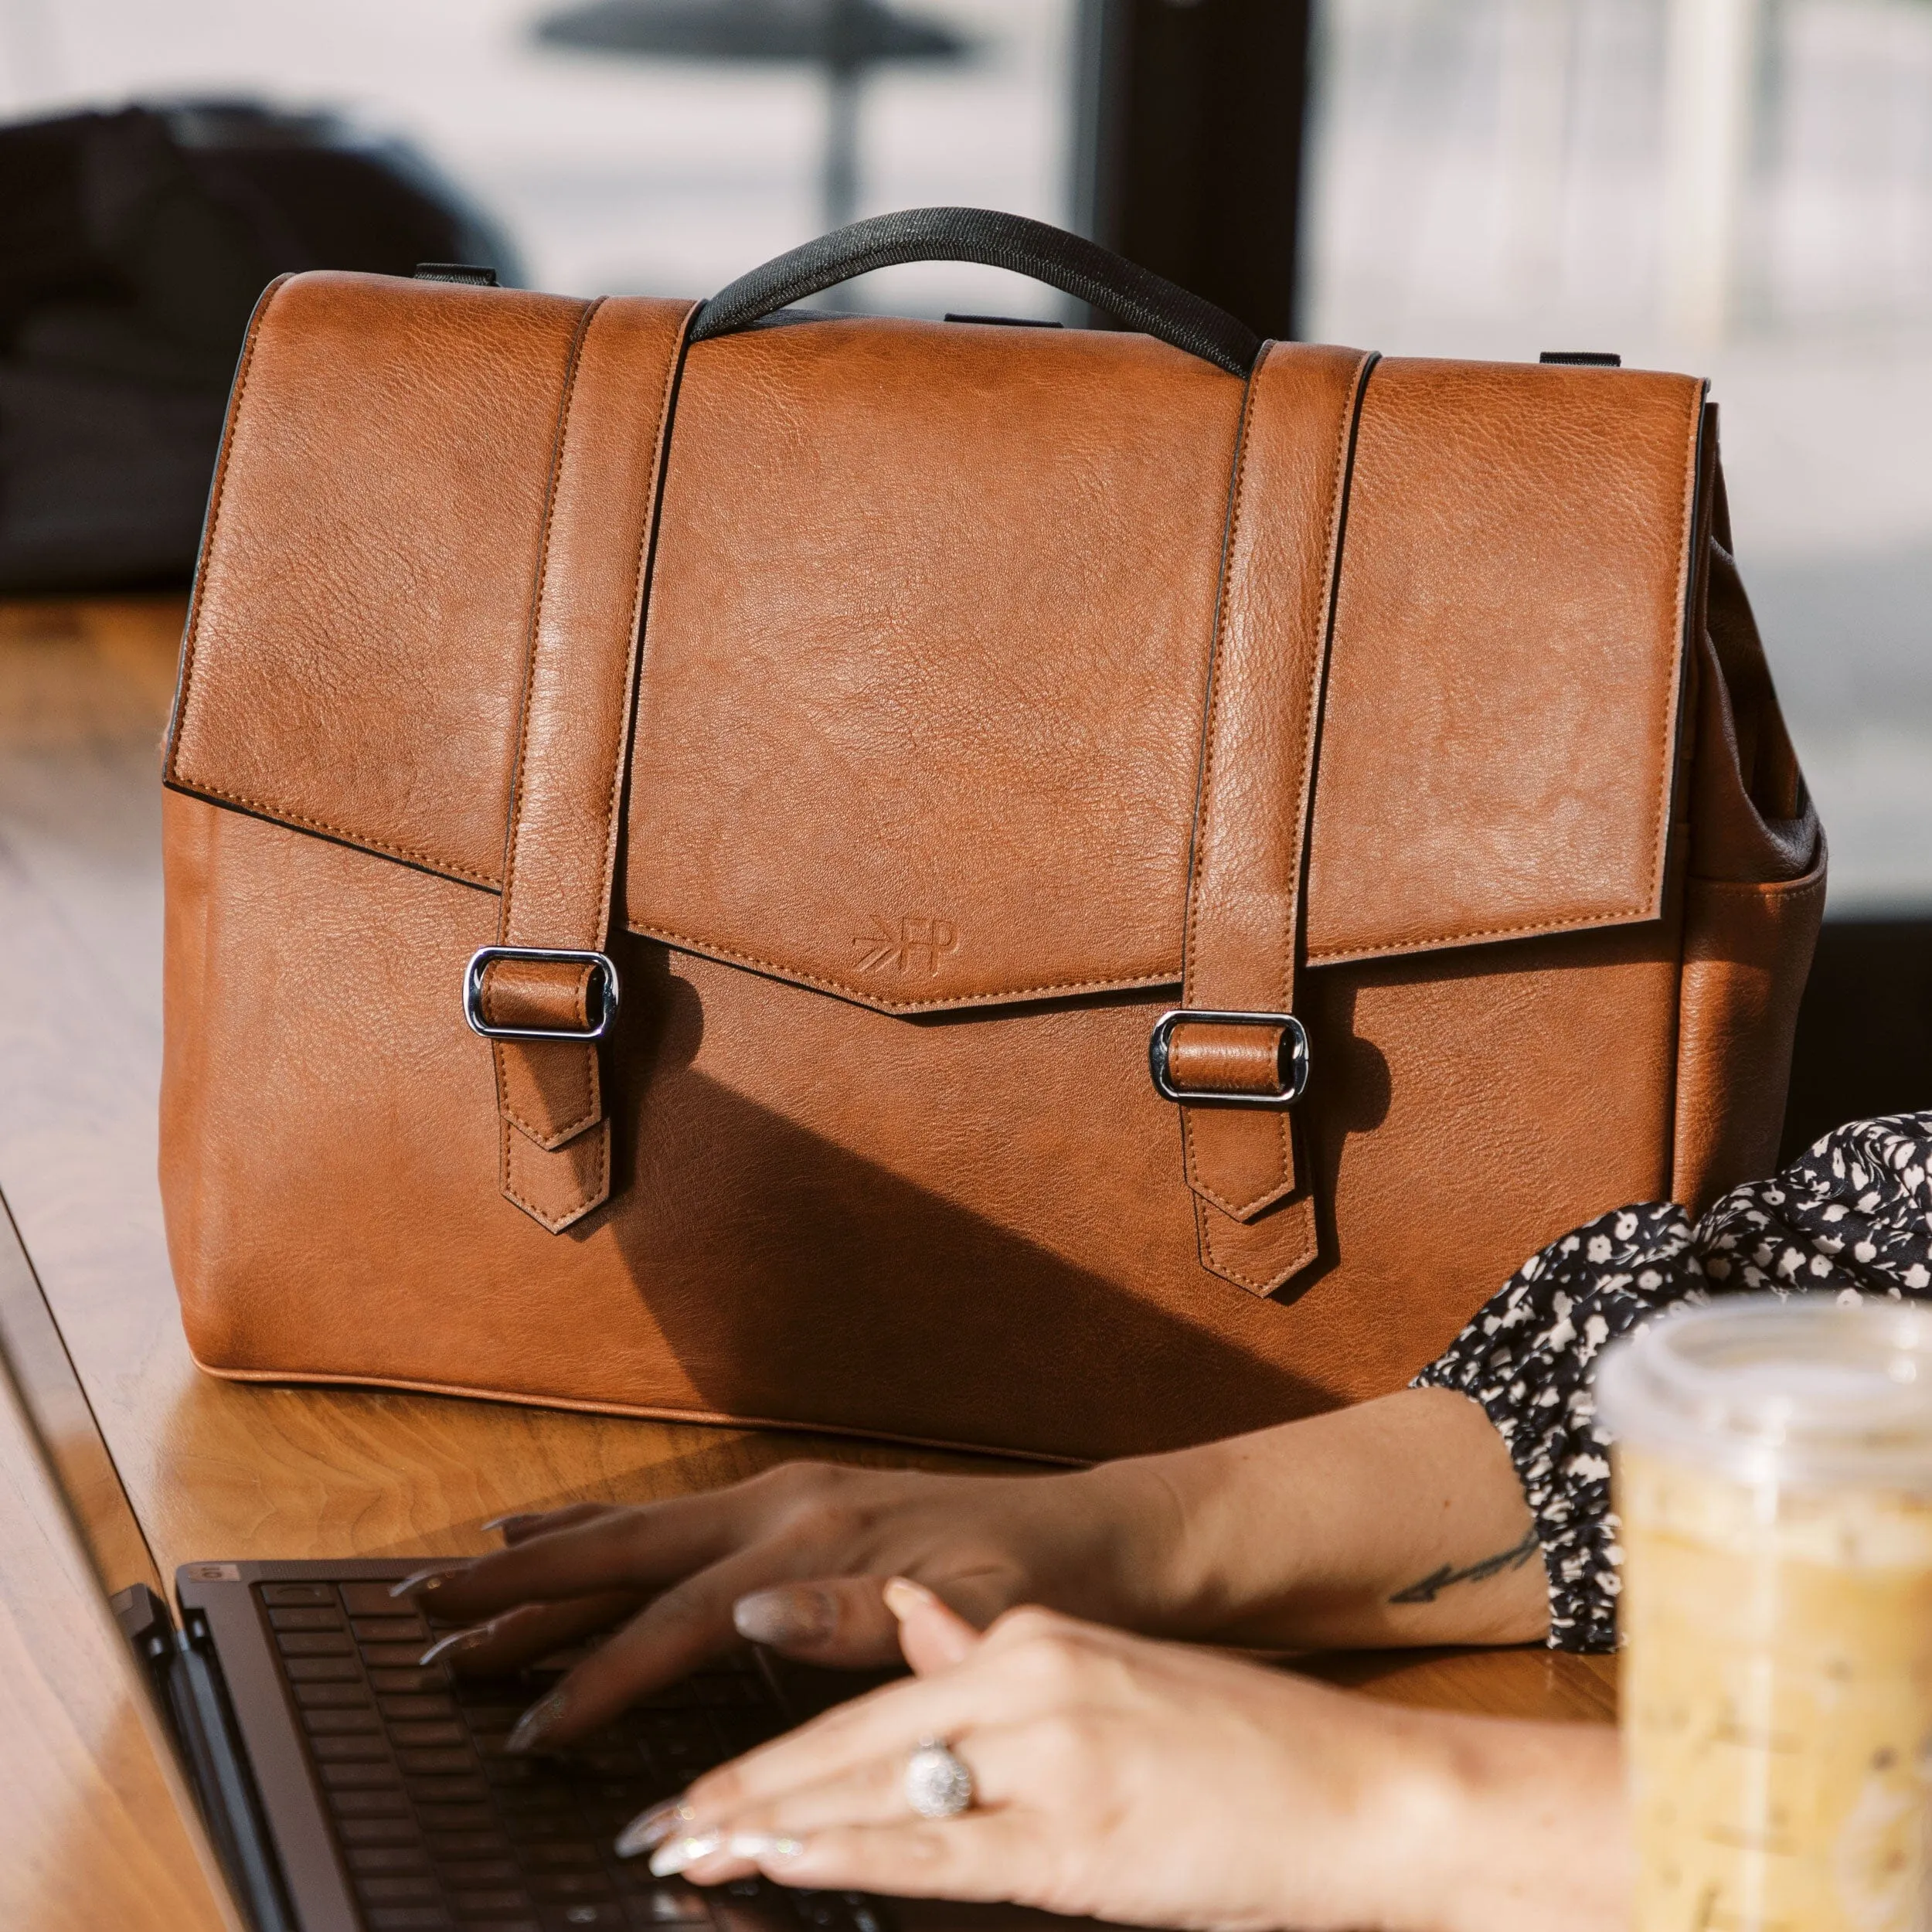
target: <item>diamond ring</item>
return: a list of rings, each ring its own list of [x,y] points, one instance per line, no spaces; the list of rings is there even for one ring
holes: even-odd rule
[[[970,1769],[942,1740],[929,1737],[922,1739],[907,1760],[903,1780],[904,1794],[912,1810],[923,1818],[941,1819],[955,1816],[970,1808],[975,1801],[975,1782]]]

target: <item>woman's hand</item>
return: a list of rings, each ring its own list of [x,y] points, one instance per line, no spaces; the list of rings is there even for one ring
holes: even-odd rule
[[[609,1718],[628,1703],[748,1638],[812,1663],[860,1668],[899,1662],[898,1627],[881,1599],[881,1583],[895,1573],[917,1578],[978,1624],[1025,1600],[1047,1601],[1093,1619],[1131,1627],[1160,1628],[1173,1619],[1179,1508],[1151,1460],[1064,1475],[956,1477],[804,1464],[787,1465],[722,1491],[639,1507],[587,1506],[502,1524],[509,1549],[457,1569],[441,1566],[397,1587],[442,1619],[468,1625],[437,1648],[466,1672],[503,1671],[617,1622],[623,1627],[570,1673],[516,1733],[516,1748],[566,1742]]]
[[[592,1505],[505,1522],[508,1550],[462,1566],[437,1566],[397,1587],[443,1620],[467,1625],[437,1647],[458,1669],[510,1669],[587,1634],[622,1625],[519,1727],[517,1747],[568,1742],[641,1696],[747,1638],[812,1663],[863,1667],[895,1660],[897,1634],[879,1590],[895,1574],[923,1583],[977,1627],[1023,1602],[1145,1633],[1281,1648],[1535,1640],[1546,1628],[1546,1592],[1537,1541],[1508,1454],[1481,1410],[1458,1394],[1421,1389],[1230,1440],[1060,1475],[961,1477],[805,1464],[787,1466],[724,1490],[640,1507]]]
[[[1599,1727],[1513,1725],[1403,1710],[1213,1652],[1146,1641],[1030,1607],[1009,1612],[982,1637],[922,1588],[895,1579],[886,1590],[917,1676],[844,1706],[713,1774],[633,1825],[619,1849],[655,1851],[652,1869],[710,1883],[759,1869],[791,1886],[1017,1903],[1124,1923],[1205,1928],[1342,1927],[1608,1927],[1621,1923],[1627,1886],[1614,1733]],[[908,1756],[923,1739],[944,1740],[971,1772],[976,1802],[961,1816],[930,1821],[911,1811],[903,1785]]]

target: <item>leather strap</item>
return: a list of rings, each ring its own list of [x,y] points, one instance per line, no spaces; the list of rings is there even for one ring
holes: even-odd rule
[[[1189,1009],[1287,1013],[1294,1009],[1303,869],[1318,727],[1353,427],[1361,386],[1374,358],[1357,351],[1271,342],[1250,377],[1230,505],[1226,558],[1212,668],[1185,942],[1182,1006]],[[1194,1194],[1203,1264],[1259,1294],[1269,1292],[1315,1257],[1313,1196],[1305,1189],[1262,1247],[1240,1230],[1295,1192],[1298,1175],[1290,1115],[1284,1110],[1183,1104],[1181,1110],[1186,1175]],[[1173,1048],[1189,1055],[1228,1043],[1195,1039],[1185,1023],[1173,1033]]]
[[[564,390],[533,612],[526,685],[506,838],[499,944],[546,950],[602,951],[610,929],[624,750],[631,715],[645,580],[675,374],[695,304],[613,298],[593,304],[582,327]],[[611,1125],[604,1114],[597,1046],[579,1040],[493,1042],[503,1195],[553,1232],[567,1227],[607,1199],[611,1188]],[[481,1007],[492,1023],[582,1026],[587,1007],[589,968],[518,960],[494,964],[483,978]]]

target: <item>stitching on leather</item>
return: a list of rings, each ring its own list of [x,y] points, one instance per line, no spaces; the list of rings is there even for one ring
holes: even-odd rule
[[[527,1119],[510,1101],[505,1049],[513,1043],[492,1041],[499,1088],[499,1112],[504,1119],[515,1123],[533,1143],[549,1152],[561,1147],[602,1117],[601,1099],[594,1056],[591,1054],[592,1074],[584,1111],[572,1121],[553,1128],[539,1126]],[[583,1043],[561,1042],[565,1046],[587,1045]],[[541,1046],[542,1042],[515,1043]]]
[[[1274,1185],[1271,1190],[1241,1204],[1233,1202],[1208,1185],[1191,1177],[1189,1184],[1192,1191],[1214,1204],[1232,1219],[1245,1223],[1262,1210],[1294,1191],[1295,1178],[1291,1173]]]
[[[1662,774],[1653,819],[1653,860],[1649,893],[1637,905],[1558,920],[1537,920],[1509,926],[1451,930],[1374,947],[1337,947],[1307,951],[1308,962],[1353,962],[1478,942],[1649,920],[1655,917],[1651,901],[1667,858],[1670,802],[1674,787],[1676,760],[1668,754],[1662,760]],[[1698,474],[1697,454],[1702,423],[1702,392],[1689,414],[1689,445],[1677,553],[1686,561],[1678,582],[1674,611],[1679,648],[1674,661],[1669,699],[1672,748],[1683,723],[1679,716],[1684,657],[1683,638],[1687,615],[1685,604],[1697,560],[1689,556]]]
[[[1693,406],[1689,412],[1689,437],[1678,551],[1682,563],[1673,607],[1677,649],[1673,657],[1668,696],[1668,729],[1654,821],[1652,869],[1647,902],[1659,895],[1668,859],[1670,807],[1675,786],[1679,733],[1686,728],[1682,714],[1685,659],[1696,643],[1686,634],[1690,614],[1688,603],[1701,560],[1690,553],[1696,535],[1695,517],[1699,471],[1699,458],[1706,393],[1703,385],[1695,385]]]
[[[1267,1295],[1293,1278],[1319,1257],[1320,1249],[1318,1239],[1298,1258],[1270,1277],[1261,1277],[1244,1272],[1231,1263],[1216,1258],[1210,1226],[1196,1210],[1197,1250],[1203,1269],[1257,1294]]]
[[[548,589],[548,568],[577,381],[582,366],[583,347],[593,322],[605,298],[595,298],[585,307],[572,340],[563,391],[560,401],[556,434],[533,595],[504,861],[498,935],[505,944],[511,943],[513,883],[523,818],[529,733],[543,613]],[[505,1043],[498,1042],[495,1067],[498,1111],[506,1117],[512,1114]],[[505,1192],[509,1193],[506,1151]]]
[[[515,1189],[510,1178],[511,1129],[506,1122],[500,1122],[500,1192],[552,1233],[556,1233],[594,1208],[607,1193],[607,1166],[609,1139],[607,1134],[599,1138],[597,1174],[588,1191],[580,1189],[573,1207],[555,1216]],[[546,1154],[558,1150],[543,1150]]]
[[[1337,552],[1346,466],[1359,392],[1372,358],[1359,355],[1339,423],[1330,478],[1326,539],[1313,662],[1305,682],[1300,779],[1294,821],[1293,856],[1298,878],[1312,798],[1314,732],[1327,651],[1328,622],[1335,585]],[[1242,449],[1236,476],[1209,700],[1208,732],[1199,811],[1203,825],[1209,822],[1213,800],[1215,726],[1219,713],[1225,644],[1241,526],[1255,389],[1265,358],[1251,378],[1242,430]],[[1295,1182],[1291,1123],[1285,1110],[1275,1115],[1282,1179],[1270,1192],[1238,1207],[1202,1179],[1190,1110],[1182,1104],[1185,1168],[1190,1188],[1241,1220],[1291,1192]],[[1278,950],[1281,1011],[1292,1011],[1298,893],[1287,912],[1290,929]],[[1197,862],[1190,884],[1189,935],[1191,939],[1199,917],[1202,869]],[[1193,949],[1185,946],[1182,1004],[1189,1002]]]
[[[582,363],[582,352],[591,323],[606,298],[598,297],[587,305],[573,339],[563,393],[560,398],[556,444],[541,539],[532,613],[503,872],[501,934],[507,944],[512,906],[512,888],[524,798],[532,692],[535,681],[543,608],[548,587],[548,564],[577,382]]]
[[[1215,784],[1217,726],[1224,688],[1223,666],[1236,556],[1240,539],[1258,374],[1267,357],[1265,351],[1250,372],[1245,391],[1216,614],[1215,629],[1209,663],[1208,702],[1200,785],[1182,947],[1181,1003],[1184,1008],[1191,1002],[1196,966],[1195,935],[1199,921],[1203,868],[1202,849],[1211,825]],[[1191,1189],[1200,1185],[1189,1108],[1180,1106],[1185,1174]]]
[[[630,614],[624,701],[617,723],[617,740],[604,822],[604,856],[597,904],[599,918],[607,923],[614,889],[617,849],[616,821],[621,794],[641,644],[644,583],[662,488],[670,401],[685,345],[685,338],[698,308],[694,302],[688,305],[666,366],[659,400],[650,476],[629,600]]]
[[[498,892],[501,888],[496,879],[428,853],[393,844],[294,811],[282,805],[206,784],[176,773],[173,787],[189,795],[219,800],[248,809],[275,822],[328,835],[354,849],[372,851],[422,867],[434,873],[456,877]]]
[[[1378,957],[1417,954],[1431,950],[1492,940],[1548,935],[1563,930],[1646,921],[1654,917],[1647,904],[1553,920],[1540,920],[1516,925],[1446,933],[1367,948],[1338,947],[1308,953],[1309,963],[1349,963]]]
[[[757,968],[799,984],[842,995],[874,1009],[899,1012],[945,1009],[1013,1002],[1046,995],[1110,992],[1175,984],[1179,975],[1170,971],[1134,977],[1054,981],[1023,988],[1005,988],[988,994],[887,1002],[872,992],[832,977],[810,973],[791,964],[739,951],[663,927],[647,924],[631,928],[638,936],[658,940],[698,954]]]
[[[1291,876],[1295,883],[1286,910],[1287,929],[1281,942],[1281,1011],[1293,1012],[1296,953],[1301,919],[1304,863],[1313,807],[1317,726],[1325,685],[1340,561],[1338,552],[1348,477],[1348,464],[1362,393],[1373,359],[1366,352],[1359,355],[1339,420],[1330,481],[1322,577],[1311,655],[1305,686],[1300,775],[1294,825]],[[1291,1117],[1285,1110],[1278,1114],[1283,1182],[1261,1202],[1250,1204],[1242,1218],[1252,1215],[1293,1188],[1295,1175]]]
[[[274,300],[290,277],[284,274],[273,285],[253,319],[236,376],[234,393],[212,491],[200,572],[194,591],[192,614],[184,642],[179,699],[164,775],[179,775],[179,740],[185,729],[192,689],[192,679],[209,574],[212,570],[228,471],[241,420],[242,407],[255,353]]]

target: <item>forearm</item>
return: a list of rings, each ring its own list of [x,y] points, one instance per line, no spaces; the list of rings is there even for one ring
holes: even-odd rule
[[[1363,1781],[1355,1869],[1378,1875],[1377,1896],[1362,1901],[1374,1923],[1394,1932],[1543,1932],[1560,1923],[1569,1932],[1614,1932],[1628,1923],[1632,1856],[1617,1733],[1607,1724],[1515,1723],[1383,1707],[1375,1716],[1388,1727],[1379,1768]]]
[[[1166,1527],[1153,1539],[1153,1625],[1160,1634],[1278,1648],[1539,1641],[1547,1630],[1547,1586],[1529,1513],[1508,1453],[1484,1413],[1464,1396],[1443,1389],[1420,1389],[1194,1449],[1106,1466],[1080,1479],[1102,1491],[1104,1506]]]

